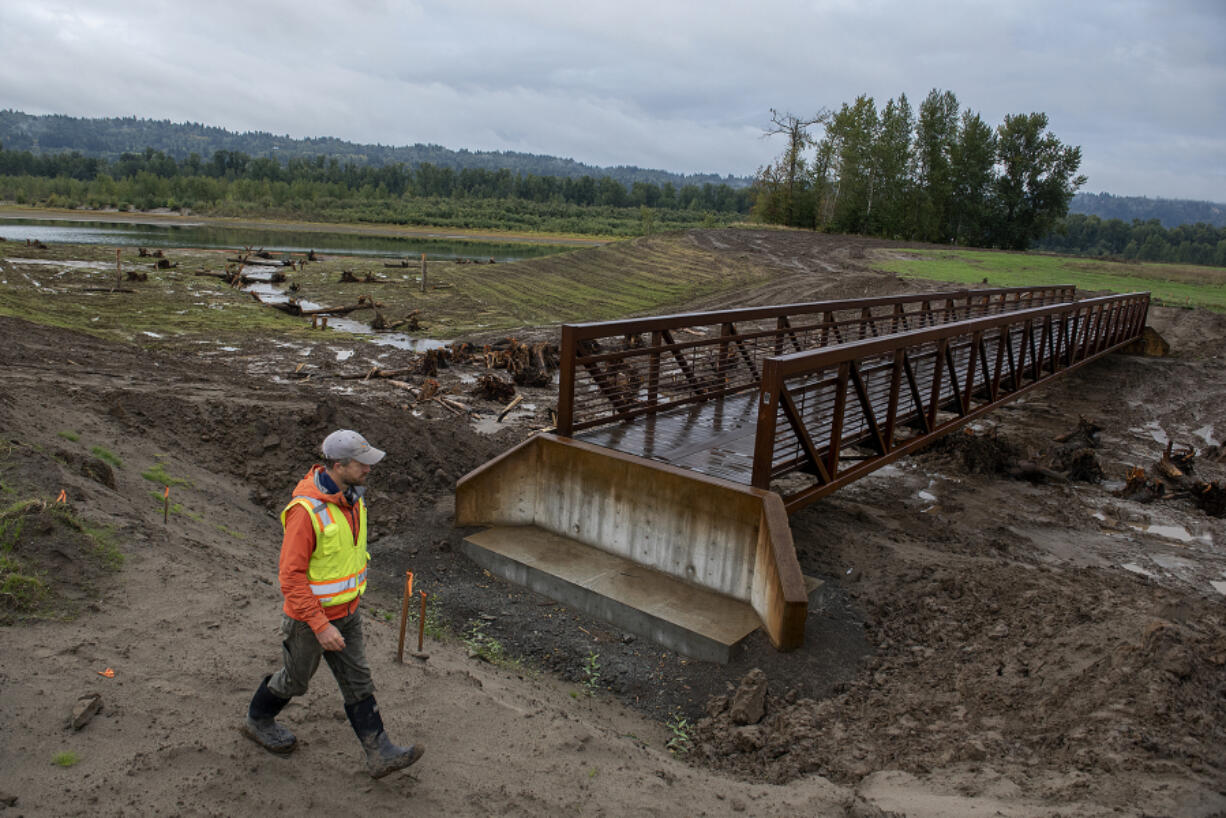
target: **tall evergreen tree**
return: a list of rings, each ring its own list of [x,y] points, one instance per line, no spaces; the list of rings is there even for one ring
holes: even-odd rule
[[[869,232],[892,237],[902,235],[905,229],[907,197],[910,191],[909,170],[914,119],[912,110],[905,94],[901,94],[897,100],[890,100],[881,112],[877,139],[873,146],[873,195],[866,217]]]
[[[950,212],[951,222],[946,232],[955,243],[981,244],[986,241],[990,212],[990,197],[996,154],[996,145],[993,130],[978,114],[968,109],[961,116],[956,140],[951,153],[950,170],[952,205]]]
[[[826,137],[834,144],[837,167],[837,186],[831,227],[840,232],[865,232],[874,194],[874,147],[877,140],[880,122],[873,97],[861,94],[850,107],[846,104],[831,118]]]
[[[916,179],[916,194],[913,207],[913,237],[929,241],[943,241],[948,237],[948,215],[952,205],[953,185],[951,174],[951,159],[957,137],[959,104],[953,92],[933,89],[920,105],[915,143]]]

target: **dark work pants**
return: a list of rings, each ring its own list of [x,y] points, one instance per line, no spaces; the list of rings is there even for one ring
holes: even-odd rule
[[[326,661],[336,680],[346,704],[354,704],[373,695],[375,689],[365,651],[360,613],[356,611],[331,622],[340,632],[347,646],[341,651],[325,651],[307,623],[283,615],[282,627],[283,666],[268,682],[269,691],[283,698],[290,698],[306,693],[311,679],[317,670],[321,657]]]

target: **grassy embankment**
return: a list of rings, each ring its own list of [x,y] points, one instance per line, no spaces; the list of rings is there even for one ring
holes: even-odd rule
[[[980,285],[985,281],[991,286],[1039,285],[1073,283],[1084,294],[1103,291],[1117,293],[1149,291],[1155,302],[1168,305],[1202,307],[1226,313],[1226,268],[1157,263],[1107,261],[1047,255],[976,250],[915,249],[902,251],[877,251],[873,266],[902,277]]]
[[[381,311],[390,322],[419,309],[425,336],[448,339],[513,332],[518,329],[570,321],[593,321],[673,309],[692,299],[764,281],[770,273],[752,263],[699,250],[677,233],[613,243],[510,264],[458,264],[445,260],[428,262],[429,291],[421,293],[418,284],[419,267],[384,268],[381,258],[329,256],[287,275],[298,286],[297,297],[326,306],[350,305],[368,293],[383,306]],[[225,253],[197,250],[172,250],[166,255],[180,266],[159,271],[129,248],[122,252],[123,267],[148,273],[148,282],[121,282],[129,292],[105,292],[115,282],[115,250],[109,247],[53,245],[43,251],[10,241],[0,247],[0,313],[116,338],[142,340],[141,333],[227,340],[255,337],[307,336],[310,323],[256,303],[249,294],[230,288],[218,279],[193,275],[198,270],[220,272],[225,266]],[[341,270],[387,279],[384,283],[339,283]],[[365,310],[349,317],[366,321],[373,315]]]

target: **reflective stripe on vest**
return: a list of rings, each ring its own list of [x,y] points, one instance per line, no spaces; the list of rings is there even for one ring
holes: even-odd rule
[[[310,511],[316,519],[318,524],[316,527],[319,530],[333,523],[333,517],[326,502],[312,497],[297,497],[296,500],[304,500],[310,504]]]
[[[311,590],[323,605],[328,605],[333,597],[348,591],[359,588],[366,583],[367,568],[363,568],[359,574],[350,576],[339,580],[314,583],[309,583]]]
[[[367,556],[365,546],[365,505],[360,499],[355,509],[359,530],[356,538],[347,517],[328,503],[315,497],[297,495],[286,507],[281,518],[284,527],[285,516],[294,505],[303,505],[311,516],[316,542],[308,571],[308,585],[321,606],[340,605],[348,602],[365,593],[367,575]],[[340,517],[346,526],[338,531]],[[348,531],[349,537],[344,537],[343,531]]]

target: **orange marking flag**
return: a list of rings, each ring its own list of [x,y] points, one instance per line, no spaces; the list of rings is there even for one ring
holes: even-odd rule
[[[97,671],[98,675],[108,678],[114,678],[115,672],[113,669],[109,667],[102,671]]]

